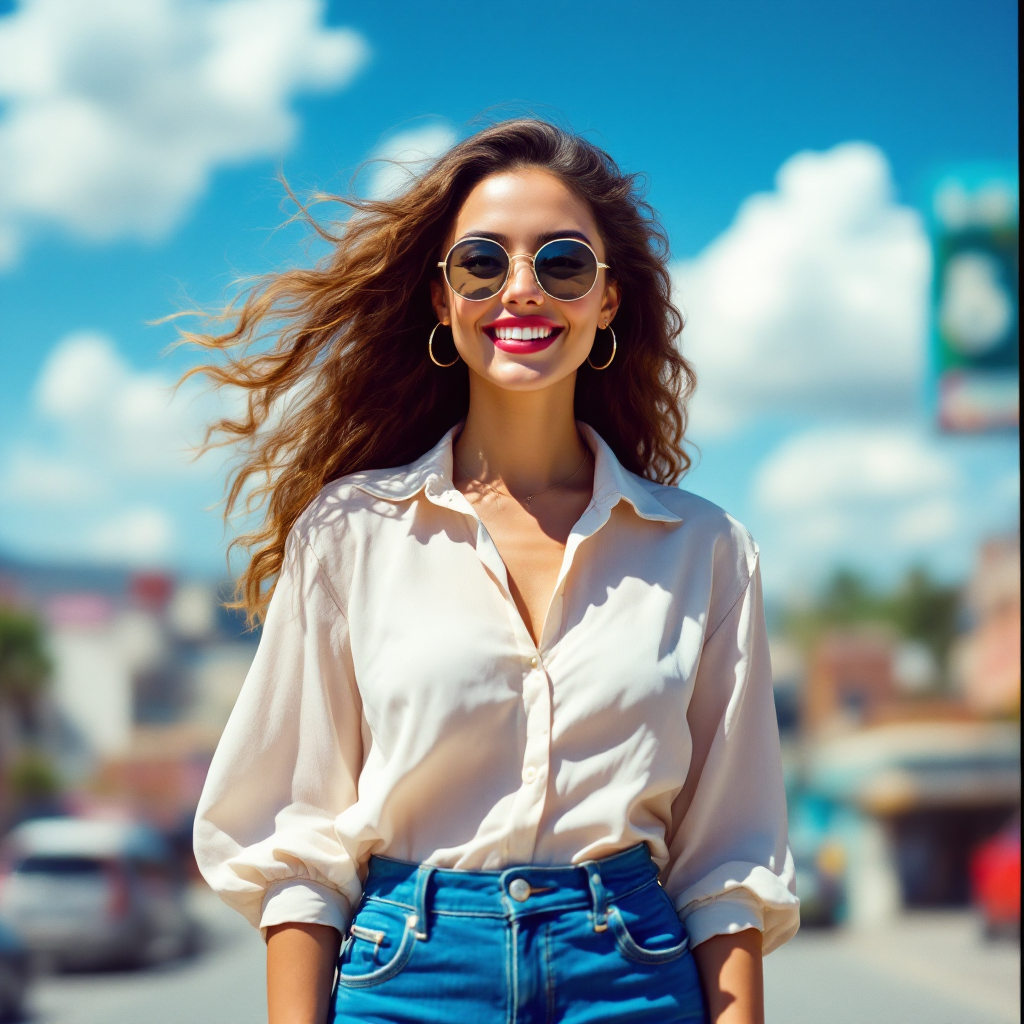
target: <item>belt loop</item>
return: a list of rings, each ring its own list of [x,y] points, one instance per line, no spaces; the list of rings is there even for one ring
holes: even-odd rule
[[[436,869],[433,865],[419,864],[417,871],[417,878],[415,896],[416,915],[414,921],[410,923],[414,929],[415,938],[424,942],[428,939],[427,890],[430,879]]]
[[[587,871],[594,912],[594,931],[602,932],[608,929],[608,923],[607,892],[604,888],[597,863],[589,860],[581,865]]]

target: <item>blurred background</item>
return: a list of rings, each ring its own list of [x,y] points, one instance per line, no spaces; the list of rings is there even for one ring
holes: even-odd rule
[[[289,215],[278,170],[297,188],[384,194],[484,120],[531,112],[579,129],[645,178],[671,241],[676,298],[688,317],[682,346],[700,376],[690,424],[697,462],[683,485],[719,503],[748,526],[760,544],[804,930],[765,962],[769,1022],[999,1022],[1019,1020],[1020,800],[1020,616],[1018,386],[1017,11],[1011,0],[716,0],[485,6],[457,0],[330,3],[302,0],[0,0],[0,835],[0,1015],[36,1021],[254,1024],[265,1019],[261,938],[205,891],[190,856],[191,819],[210,758],[259,640],[220,604],[231,587],[220,515],[225,456],[188,457],[205,424],[238,399],[171,384],[197,359],[158,318],[230,298],[240,277],[311,261],[323,250]]]

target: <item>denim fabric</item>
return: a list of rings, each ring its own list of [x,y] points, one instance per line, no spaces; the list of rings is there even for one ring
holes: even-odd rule
[[[662,887],[646,847],[641,845],[608,858],[570,867],[519,866],[497,872],[453,871],[377,857],[371,858],[363,899],[341,951],[333,1002],[333,1024],[640,1024],[706,1024],[707,1012],[686,932]]]

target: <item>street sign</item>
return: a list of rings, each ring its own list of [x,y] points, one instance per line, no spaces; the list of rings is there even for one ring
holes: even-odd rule
[[[937,415],[939,426],[945,431],[975,433],[1019,428],[1019,387],[1018,182],[1016,170],[977,166],[960,167],[940,176],[932,196],[932,229],[934,264],[932,351],[937,391]]]

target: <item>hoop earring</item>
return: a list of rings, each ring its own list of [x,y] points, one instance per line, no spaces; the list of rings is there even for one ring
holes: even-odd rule
[[[457,352],[454,360],[448,363],[439,362],[433,353],[432,346],[436,330],[443,325],[439,322],[431,332],[428,344],[428,354],[432,362],[437,366],[441,368],[447,368],[452,366],[459,361],[460,357]]]
[[[606,330],[610,331],[612,337],[613,345],[611,354],[609,358],[603,365],[597,366],[592,362],[589,353],[587,359],[587,363],[596,371],[601,371],[606,369],[610,366],[614,359],[617,351],[617,341],[615,333],[613,329],[610,325],[606,325]]]

